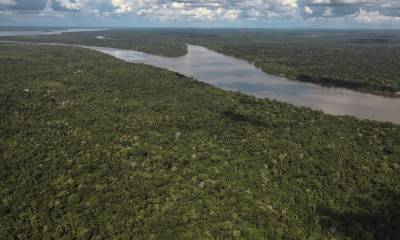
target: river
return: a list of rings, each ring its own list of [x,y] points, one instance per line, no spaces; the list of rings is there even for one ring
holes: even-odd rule
[[[188,45],[188,51],[187,55],[179,57],[163,57],[136,51],[102,47],[86,46],[78,46],[105,53],[128,62],[147,64],[177,72],[226,90],[237,91],[255,96],[259,98],[267,98],[293,104],[299,106],[308,107],[317,110],[321,110],[325,113],[335,115],[347,115],[354,116],[361,119],[368,119],[396,123],[400,123],[400,98],[392,98],[357,92],[341,88],[335,88],[325,87],[310,83],[306,83],[289,80],[283,77],[275,76],[264,72],[246,61],[224,55],[200,46]],[[58,34],[65,32],[84,31],[81,29],[68,29],[60,31],[53,31],[52,34]],[[52,33],[51,32],[43,32],[35,34],[50,34]],[[17,35],[24,35],[20,33],[13,32]]]
[[[97,31],[106,30],[108,29],[92,28],[65,28],[67,29],[55,30],[57,29],[47,30],[1,30],[0,28],[0,37],[11,36],[24,36],[43,35],[58,35],[63,33],[76,32],[80,32]]]
[[[266,73],[246,61],[224,55],[200,46],[188,45],[188,51],[187,55],[180,57],[163,57],[136,51],[98,47],[85,47],[108,54],[128,62],[137,63],[143,63],[166,69],[171,70],[227,90],[236,91],[262,98],[272,99],[300,106],[309,107],[316,110],[321,110],[326,113],[334,115],[350,115],[362,119],[369,119],[396,123],[400,123],[400,98],[392,98],[357,92],[341,88],[335,88],[325,87],[314,84],[289,80],[285,78]]]

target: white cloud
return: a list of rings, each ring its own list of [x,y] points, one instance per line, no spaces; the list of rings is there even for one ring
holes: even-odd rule
[[[284,16],[296,14],[298,6],[298,0],[253,0],[243,1],[221,0],[201,0],[197,1],[193,0],[183,1],[153,0],[111,0],[113,6],[115,7],[114,14],[119,15],[124,15],[135,14],[152,18],[167,19],[173,19],[178,20],[183,17],[187,20],[205,20],[209,21],[213,20],[224,19],[230,21],[238,20],[241,17],[258,18],[267,17],[273,15],[276,17]],[[272,14],[275,10],[279,13]]]
[[[355,4],[370,3],[374,1],[369,0],[309,0],[308,3],[311,4],[345,4]]]
[[[304,6],[304,11],[305,13],[310,15],[314,13],[313,9],[308,6]]]
[[[128,2],[130,1],[122,0],[112,0],[112,5],[116,7],[116,10],[117,14],[121,14],[130,13],[133,9],[133,2],[137,2],[136,1]]]
[[[327,7],[324,12],[322,16],[327,17],[332,17],[333,15],[333,9],[331,7]]]
[[[239,10],[229,10],[224,14],[224,18],[230,21],[237,20],[239,18],[240,12]]]
[[[0,0],[0,5],[5,5],[9,6],[17,4],[16,3],[16,1],[14,0]]]
[[[332,2],[329,0],[310,0],[309,3],[310,4],[329,4]]]
[[[391,16],[387,16],[383,15],[378,11],[368,11],[364,9],[360,9],[358,14],[355,16],[356,20],[360,23],[376,23],[395,22],[399,22],[400,24],[400,17]]]
[[[181,10],[184,9],[185,3],[177,2],[172,2],[171,7],[172,5],[172,8]]]
[[[378,6],[382,8],[392,9],[400,4],[397,0],[308,0],[248,0],[244,1],[228,0],[125,0],[57,0],[62,6],[68,9],[82,11],[93,14],[108,16],[119,16],[134,15],[148,18],[164,20],[203,21],[223,20],[232,21],[243,19],[255,20],[260,19],[277,19],[281,18],[290,19],[294,19],[314,17],[321,18],[335,18],[347,16],[354,16],[354,11],[342,11],[344,6],[369,6]],[[355,18],[357,22],[390,21],[397,18],[383,15],[381,12],[366,10],[361,10]],[[97,6],[107,2],[111,7],[106,11],[99,11]],[[338,12],[337,7],[342,7]],[[12,1],[10,0],[0,0],[1,1]]]
[[[0,10],[8,13],[16,12],[21,15],[27,12],[42,16],[61,16],[71,14],[76,16],[112,18],[117,21],[126,17],[156,20],[191,21],[195,22],[208,21],[239,22],[252,21],[267,21],[276,22],[283,21],[305,23],[313,19],[339,22],[343,20],[357,24],[390,23],[398,23],[400,16],[400,0],[0,0]],[[43,2],[48,3],[43,11]],[[54,9],[50,4],[54,2]],[[28,4],[32,8],[27,10]]]
[[[297,8],[298,4],[297,5],[297,0],[281,0],[282,4],[292,8]]]
[[[63,7],[67,8],[68,9],[75,10],[79,10],[86,6],[87,2],[87,1],[78,0],[74,1],[68,0],[58,0],[59,4]]]
[[[50,0],[46,0],[45,3],[45,7],[39,14],[39,16],[44,17],[63,17],[65,16],[61,13],[63,12],[57,12],[53,10],[52,5],[52,1]]]

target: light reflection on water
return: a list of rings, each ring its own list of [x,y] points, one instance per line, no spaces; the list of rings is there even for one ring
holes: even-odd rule
[[[381,121],[387,121],[396,123],[400,123],[400,98],[391,98],[356,92],[339,88],[330,88],[308,83],[304,83],[295,81],[291,81],[284,78],[268,74],[264,72],[245,61],[237,59],[217,53],[201,46],[188,45],[188,55],[175,58],[164,57],[128,50],[114,49],[99,47],[86,47],[111,55],[129,62],[147,64],[181,73],[187,76],[191,76],[197,79],[227,90],[240,91],[244,93],[253,95],[257,97],[273,99],[293,104],[297,106],[303,106],[323,111],[326,113],[336,115],[349,115],[364,119],[371,119]]]
[[[285,78],[268,74],[262,71],[246,61],[238,59],[212,51],[200,46],[188,45],[188,54],[181,57],[166,57],[158,56],[136,51],[92,46],[79,46],[108,54],[128,62],[147,64],[177,72],[226,90],[237,91],[255,96],[261,98],[267,98],[289,103],[299,106],[309,107],[333,115],[349,115],[364,119],[369,119],[396,123],[400,123],[400,98],[391,98],[362,93],[340,88],[330,88],[308,83],[304,83],[296,81],[290,81]],[[60,44],[42,43],[46,45],[67,45],[65,44]],[[53,31],[52,34],[58,34],[62,31],[57,32]],[[76,29],[65,31],[80,31]]]

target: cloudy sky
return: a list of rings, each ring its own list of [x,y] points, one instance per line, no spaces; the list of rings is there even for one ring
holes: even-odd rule
[[[0,25],[5,26],[13,25],[28,26],[32,25],[41,26],[110,26],[133,27],[163,26],[168,27],[176,26],[181,27],[282,27],[361,28],[400,28],[400,0],[0,0]]]

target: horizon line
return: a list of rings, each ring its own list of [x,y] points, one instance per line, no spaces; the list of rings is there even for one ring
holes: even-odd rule
[[[389,30],[400,31],[400,28],[364,27],[354,28],[356,27],[283,27],[227,27],[214,27],[192,26],[148,26],[144,27],[138,26],[80,26],[72,25],[68,26],[44,25],[0,25],[0,28],[78,28],[82,29],[89,28],[93,29],[94,28],[122,29],[211,29],[243,29],[266,30],[384,30]]]

